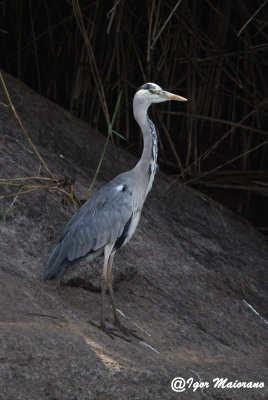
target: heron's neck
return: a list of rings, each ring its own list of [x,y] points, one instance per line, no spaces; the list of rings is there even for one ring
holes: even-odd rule
[[[140,159],[135,168],[139,169],[141,174],[148,176],[148,180],[152,182],[148,183],[151,185],[156,171],[157,165],[157,157],[158,151],[157,140],[157,136],[155,127],[153,123],[149,118],[147,113],[147,109],[146,109],[139,112],[135,113],[135,118],[139,125],[142,131],[143,135],[143,139],[144,145],[142,155]]]

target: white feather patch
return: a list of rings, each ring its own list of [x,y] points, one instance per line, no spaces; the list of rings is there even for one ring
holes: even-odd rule
[[[119,192],[123,190],[124,186],[125,185],[120,185],[116,187],[116,190]]]

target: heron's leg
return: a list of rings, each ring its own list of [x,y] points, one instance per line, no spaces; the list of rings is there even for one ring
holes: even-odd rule
[[[116,326],[119,322],[118,314],[116,308],[115,304],[115,300],[114,293],[112,285],[112,268],[115,252],[112,252],[109,257],[107,269],[107,285],[109,292],[110,297],[113,310],[114,318]]]
[[[114,294],[112,284],[111,274],[114,255],[115,254],[111,252],[113,247],[107,247],[106,245],[104,252],[104,263],[103,270],[101,278],[101,317],[100,326],[99,326],[91,321],[87,321],[92,325],[104,331],[107,335],[113,339],[114,336],[120,337],[120,338],[129,342],[132,341],[116,332],[119,330],[127,336],[131,335],[139,339],[142,339],[134,333],[135,331],[125,327],[122,325],[118,317],[117,312],[115,305]],[[105,296],[106,284],[108,288],[113,310],[116,329],[113,329],[106,326],[105,321],[104,310]]]
[[[117,328],[123,333],[128,336],[130,335],[140,340],[144,340],[141,337],[136,334],[136,330],[125,327],[121,322],[118,316],[118,313],[116,309],[115,302],[114,293],[112,285],[112,273],[111,275],[112,270],[113,260],[115,253],[116,252],[114,252],[110,254],[107,267],[107,275],[106,273],[107,281],[107,285],[109,292],[110,297],[113,310],[114,318],[114,323]]]
[[[104,305],[105,307],[105,294],[107,282],[107,272],[109,259],[110,255],[110,251],[105,246],[104,255],[104,262],[102,274],[101,279],[101,327],[105,328]]]
[[[108,247],[106,247],[104,251],[104,263],[103,270],[101,278],[101,317],[100,326],[91,321],[88,321],[90,324],[100,329],[104,332],[111,338],[113,339],[115,335],[116,336],[119,337],[124,340],[130,342],[130,340],[119,334],[113,329],[106,326],[105,322],[104,309],[105,297],[105,293],[107,282],[107,271],[109,263],[109,260],[112,248]],[[115,311],[114,303],[113,301],[113,308]],[[110,290],[109,288],[109,292],[110,294]]]

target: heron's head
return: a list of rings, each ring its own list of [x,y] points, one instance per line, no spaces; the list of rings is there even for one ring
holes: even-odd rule
[[[183,97],[177,95],[163,90],[161,87],[154,83],[147,83],[142,85],[136,93],[134,99],[134,101],[138,101],[143,103],[148,106],[153,103],[158,103],[167,101],[171,100],[180,101],[187,101],[187,99]]]

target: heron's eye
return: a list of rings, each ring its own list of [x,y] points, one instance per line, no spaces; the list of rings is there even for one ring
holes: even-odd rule
[[[157,90],[151,89],[149,89],[149,92],[152,94],[159,94],[161,93]]]

